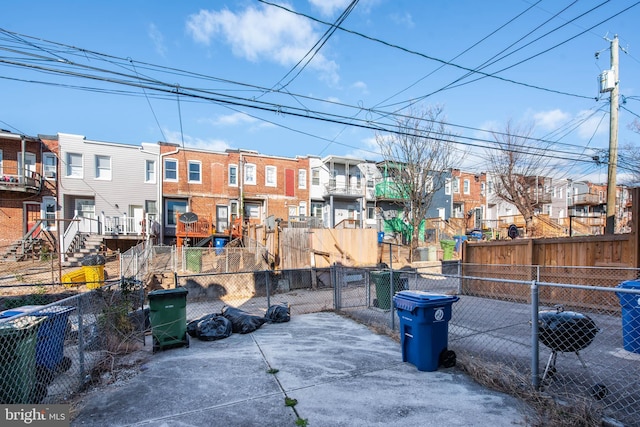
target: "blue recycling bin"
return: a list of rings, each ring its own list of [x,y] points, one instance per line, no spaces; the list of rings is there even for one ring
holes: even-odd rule
[[[384,240],[385,232],[378,232],[377,235],[377,240],[379,244],[384,242]]]
[[[459,253],[462,247],[463,242],[467,240],[467,236],[465,235],[456,235],[458,236],[454,236],[455,245],[455,249],[454,250]]]
[[[459,300],[459,296],[441,295],[433,294],[422,291],[401,291],[392,298],[400,321],[400,336],[403,362],[408,362],[414,365],[419,371],[437,371],[441,355],[448,347],[448,323],[452,315],[452,304]]]
[[[640,354],[640,294],[616,292],[620,302],[622,310],[622,325],[623,345],[624,349],[631,352]],[[633,289],[640,290],[640,281],[635,280],[631,280],[620,283],[616,288],[627,289]]]
[[[227,238],[215,238],[214,241],[214,245],[216,249],[216,255],[220,255],[224,253],[224,249],[223,249],[227,242]]]
[[[76,307],[64,306],[52,306],[48,307],[33,305],[6,310],[0,313],[0,318],[9,318],[29,311],[38,310],[29,314],[33,316],[45,318],[38,330],[36,349],[36,360],[38,380],[47,383],[51,382],[57,372],[69,370],[71,363],[71,358],[64,358],[64,344],[68,323],[69,315]]]

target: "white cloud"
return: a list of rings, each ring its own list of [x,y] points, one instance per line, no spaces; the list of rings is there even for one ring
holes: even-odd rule
[[[180,131],[172,131],[167,129],[163,129],[163,132],[168,142],[182,145],[183,138],[186,147],[216,151],[223,151],[231,147],[226,141],[217,139],[205,139],[194,137],[187,135],[181,136]]]
[[[332,16],[336,12],[340,12],[344,11],[351,2],[351,0],[309,0],[309,2],[319,10],[325,16]]]
[[[571,116],[569,113],[564,112],[559,109],[555,109],[548,111],[544,111],[536,113],[533,116],[536,126],[546,131],[550,131],[558,129],[562,125],[566,123],[570,120]]]
[[[412,15],[410,13],[406,12],[402,14],[395,13],[390,16],[392,21],[397,24],[401,26],[409,28],[414,28],[415,24],[412,19]]]
[[[244,113],[237,112],[228,115],[220,116],[214,119],[210,120],[212,125],[218,125],[231,126],[239,124],[254,123],[258,120]]]
[[[353,88],[359,90],[364,94],[368,94],[368,87],[365,83],[361,81],[357,81],[350,86]]]
[[[155,24],[151,23],[148,28],[148,32],[147,33],[149,37],[153,43],[156,51],[160,56],[165,57],[166,53],[166,47],[164,44],[164,38],[162,34]]]
[[[186,25],[187,31],[196,42],[208,45],[216,38],[220,38],[230,46],[234,55],[253,62],[271,61],[290,68],[299,62],[321,37],[315,30],[308,19],[265,4],[259,7],[249,7],[236,13],[226,9],[218,11],[204,10],[189,17]],[[309,67],[321,72],[321,78],[335,84],[338,80],[337,71],[338,67],[335,62],[327,58],[319,51],[310,62]]]

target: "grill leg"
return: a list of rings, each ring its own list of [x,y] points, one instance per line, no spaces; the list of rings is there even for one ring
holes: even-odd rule
[[[542,380],[544,383],[544,381],[549,374],[550,377],[554,371],[555,373],[555,365],[557,356],[557,352],[556,351],[552,351],[550,355],[543,374]]]
[[[579,351],[576,351],[575,353],[581,363],[583,367],[583,368],[587,369],[587,367],[584,361],[579,353]]]

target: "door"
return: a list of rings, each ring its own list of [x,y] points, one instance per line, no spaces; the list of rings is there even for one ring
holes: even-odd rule
[[[25,152],[25,165],[23,169],[22,162],[22,152],[18,152],[17,156],[18,162],[18,175],[22,177],[23,176],[29,178],[33,178],[36,170],[36,158],[35,154],[31,153]]]
[[[144,217],[144,210],[142,206],[133,205],[135,206],[130,206],[131,215],[133,219],[132,227],[135,233],[139,235],[142,234],[143,229]]]
[[[24,223],[25,227],[22,232],[23,235],[30,231],[37,223],[41,216],[41,204],[32,202],[25,202],[24,207],[25,215],[25,219]],[[34,232],[34,237],[36,237],[39,232],[39,229],[38,232]]]
[[[42,198],[41,211],[41,218],[47,220],[45,226],[49,231],[53,231],[57,229],[57,225],[55,221],[56,217],[57,205],[56,199],[54,197],[46,196]]]
[[[228,228],[228,207],[219,205],[220,206],[216,206],[216,231],[220,233],[221,232],[225,232]]]

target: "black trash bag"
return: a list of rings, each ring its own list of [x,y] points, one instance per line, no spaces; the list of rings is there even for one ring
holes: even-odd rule
[[[230,320],[221,315],[215,315],[199,321],[197,325],[197,336],[200,340],[207,341],[212,341],[227,338],[232,334],[232,325]]]
[[[84,266],[90,266],[105,265],[106,261],[105,257],[104,256],[99,254],[94,254],[96,255],[89,255],[84,257],[81,261],[81,265]]]
[[[266,322],[266,318],[247,313],[242,310],[233,307],[225,306],[222,310],[222,315],[231,321],[233,333],[237,333],[244,334],[252,332],[258,329]]]
[[[284,303],[282,304],[274,305],[270,306],[266,313],[265,318],[267,322],[274,323],[282,323],[290,321],[290,312],[288,304]]]
[[[213,313],[215,314],[208,314],[206,315],[191,321],[187,323],[187,333],[192,337],[197,338],[198,336],[198,324],[199,322],[207,319],[213,317],[220,316],[220,314],[219,314]]]

